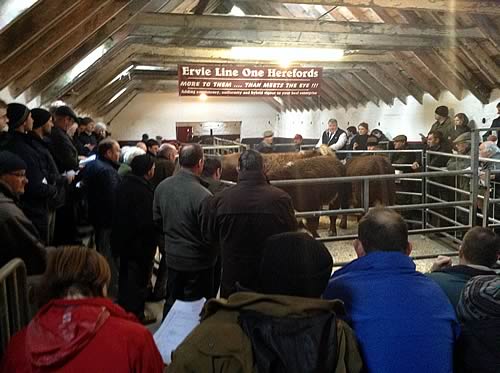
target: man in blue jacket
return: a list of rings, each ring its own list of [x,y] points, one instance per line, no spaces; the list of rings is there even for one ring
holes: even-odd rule
[[[339,299],[344,300],[348,317],[346,321],[351,325],[359,339],[363,361],[368,372],[400,373],[419,372],[453,372],[453,346],[459,331],[455,313],[446,296],[436,283],[415,270],[415,265],[409,256],[412,247],[408,240],[407,225],[398,213],[384,208],[374,208],[360,221],[358,229],[358,239],[354,241],[354,247],[358,258],[333,274],[323,297],[329,299]]]

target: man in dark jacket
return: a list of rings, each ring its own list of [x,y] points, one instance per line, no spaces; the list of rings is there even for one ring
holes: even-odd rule
[[[26,163],[27,167],[26,171],[29,182],[26,187],[26,191],[21,199],[22,209],[27,216],[33,223],[37,229],[42,240],[47,244],[48,242],[48,203],[56,197],[57,193],[57,187],[48,183],[49,175],[45,166],[43,156],[40,155],[33,145],[33,140],[27,133],[31,131],[33,127],[33,121],[30,110],[24,105],[15,103],[8,104],[7,114],[9,118],[9,125],[10,139],[6,149],[22,158]]]
[[[216,158],[207,158],[204,164],[204,168],[202,174],[202,180],[208,184],[208,188],[211,193],[215,195],[215,194],[220,192],[230,186],[225,184],[220,181],[222,174],[222,165],[220,160]]]
[[[44,199],[38,198],[37,203],[37,221],[40,221],[42,226],[39,233],[46,244],[52,244],[55,226],[55,209],[64,205],[65,191],[65,187],[74,180],[74,176],[68,175],[65,177],[60,174],[53,158],[48,148],[48,144],[43,140],[46,136],[50,135],[53,125],[50,113],[46,110],[38,108],[31,110],[33,121],[33,127],[32,131],[28,133],[30,143],[37,153],[39,161],[40,171],[44,178],[42,184],[46,185],[52,191],[51,195]]]
[[[114,140],[110,139],[106,139],[99,142],[97,153],[97,159],[87,164],[84,170],[82,178],[87,192],[90,221],[94,227],[96,247],[99,252],[105,256],[108,261],[112,271],[112,277],[110,287],[110,293],[115,296],[117,289],[117,282],[118,278],[117,265],[111,251],[111,231],[113,216],[114,203],[117,189],[121,179],[117,171],[119,167],[120,145]]]
[[[297,226],[291,198],[287,193],[275,187],[270,185],[264,173],[264,162],[261,154],[252,150],[247,150],[240,155],[238,166],[238,184],[221,192],[204,203],[202,214],[202,231],[207,240],[215,246],[219,244],[221,249],[223,274],[222,273],[221,296],[226,298],[236,290],[235,286],[238,281],[243,287],[255,288],[259,264],[263,254],[263,243],[265,239],[274,234],[296,230]]]
[[[428,135],[432,132],[438,131],[442,133],[443,137],[443,142],[450,143],[452,140],[453,125],[449,116],[449,110],[447,106],[438,106],[435,110],[435,121],[432,125]]]
[[[87,157],[93,153],[95,148],[97,145],[97,140],[93,132],[95,127],[95,123],[93,119],[88,117],[81,118],[78,124],[79,130],[75,136],[75,142],[79,155]]]
[[[233,294],[226,300],[213,299],[208,301],[202,313],[202,321],[174,352],[169,370],[174,373],[200,372],[209,373],[239,373],[257,371],[263,373],[288,372],[361,372],[362,361],[354,334],[349,326],[336,317],[344,314],[343,304],[337,300],[329,301],[319,299],[326,286],[333,264],[331,256],[325,246],[305,233],[292,232],[275,235],[263,242],[263,257],[256,276],[259,280],[256,293],[246,291]]]
[[[44,272],[45,268],[45,249],[39,238],[38,231],[18,206],[19,196],[23,194],[27,183],[26,172],[27,165],[19,156],[7,151],[0,151],[0,268],[14,258],[19,257],[24,261],[27,268],[28,275],[40,274]]]
[[[60,106],[55,109],[54,114],[54,127],[51,132],[50,139],[50,144],[53,156],[58,168],[61,173],[71,170],[75,171],[78,170],[78,152],[73,143],[73,142],[67,133],[67,131],[74,123],[78,121],[78,117],[70,107],[66,106]]]
[[[173,176],[166,179],[159,184],[155,191],[153,210],[153,218],[157,225],[163,230],[168,268],[167,294],[164,309],[165,316],[177,299],[186,301],[214,297],[218,291],[214,286],[214,267],[216,260],[216,249],[211,248],[204,240],[200,231],[199,212],[202,201],[212,194],[202,185],[200,177],[204,165],[203,150],[199,144],[188,144],[182,148],[179,157],[180,171]]]
[[[48,141],[49,148],[60,173],[74,176],[79,167],[78,152],[74,145],[72,140],[67,133],[68,129],[79,119],[74,111],[68,106],[59,106],[53,112],[54,126],[46,140]],[[59,207],[56,212],[56,222],[54,240],[56,245],[62,245],[73,244],[77,242],[76,219],[75,213],[76,195],[74,188],[71,186],[66,187],[66,194],[63,206]]]
[[[273,146],[273,142],[274,132],[270,130],[266,130],[263,134],[263,138],[261,142],[256,146],[255,150],[261,153],[272,153],[274,150]]]
[[[460,335],[455,347],[455,362],[454,371],[458,373],[496,373],[500,371],[500,352],[499,348],[500,324],[500,276],[495,275],[478,276],[471,279],[465,286],[460,298],[457,308],[457,315],[462,327]]]
[[[459,250],[459,265],[452,266],[451,258],[444,256],[438,257],[437,261],[431,266],[431,273],[426,275],[431,278],[441,287],[448,297],[453,306],[456,307],[463,289],[468,280],[475,276],[484,275],[494,275],[495,271],[492,268],[495,263],[500,252],[500,239],[494,232],[486,228],[478,227],[474,227],[465,234]]]
[[[173,175],[176,165],[176,159],[178,155],[178,152],[175,146],[171,144],[162,144],[160,148],[157,153],[155,161],[155,174],[151,182],[151,183],[155,189],[158,186],[160,182],[164,180],[164,179]]]
[[[128,311],[134,313],[144,324],[156,320],[153,316],[146,318],[144,308],[155,254],[158,240],[152,213],[154,193],[152,186],[149,182],[153,176],[155,170],[154,159],[147,154],[135,156],[131,163],[132,171],[123,178],[116,191],[116,202],[113,212],[113,220],[111,242],[113,253],[120,258],[118,303]]]

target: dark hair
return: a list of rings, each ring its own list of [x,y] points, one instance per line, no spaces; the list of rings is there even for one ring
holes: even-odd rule
[[[330,278],[333,265],[332,257],[325,245],[304,232],[285,232],[268,237],[264,242],[261,261],[256,282],[258,287],[257,291],[266,294],[276,294],[302,297],[319,298],[324,291]]]
[[[1,109],[5,109],[9,106],[8,105],[4,100],[0,99],[0,107]]]
[[[106,155],[107,151],[112,149],[113,147],[113,145],[117,143],[115,140],[108,138],[104,139],[98,144],[97,152],[98,156],[102,158],[103,157]]]
[[[468,126],[469,120],[466,114],[462,113],[457,113],[455,116],[455,117],[460,119],[462,123],[463,126]]]
[[[258,152],[254,150],[246,150],[239,156],[238,164],[240,171],[263,171],[263,159],[262,155]]]
[[[204,167],[202,172],[202,176],[207,177],[211,177],[217,170],[222,168],[222,166],[221,161],[217,158],[206,158],[204,162]]]
[[[144,142],[149,139],[149,135],[147,133],[143,133],[145,134],[142,134],[142,139],[140,140]]]
[[[85,126],[93,122],[96,122],[90,117],[85,117],[80,119],[79,124],[81,126]]]
[[[357,134],[357,128],[354,126],[348,126],[346,130],[351,133],[353,134]]]
[[[198,144],[185,144],[181,149],[179,155],[179,163],[181,167],[190,168],[195,167],[204,156],[202,147]]]
[[[364,122],[362,122],[357,126],[360,127],[360,126],[366,129],[367,131],[369,128],[369,127],[368,123]]]
[[[55,249],[49,253],[47,267],[41,281],[39,300],[39,304],[42,305],[53,299],[63,298],[69,295],[76,295],[80,294],[86,297],[103,297],[103,286],[109,286],[111,278],[111,271],[107,260],[99,253],[95,250],[82,246],[63,246]]]
[[[156,145],[157,146],[161,145],[159,143],[159,142],[154,139],[148,139],[145,143],[147,148],[149,149],[150,148]]]
[[[500,251],[500,238],[492,230],[481,227],[472,227],[465,235],[461,247],[464,258],[471,264],[486,266],[491,267],[496,263],[498,255]]]
[[[444,140],[444,136],[442,132],[437,130],[433,131],[430,131],[428,134],[428,136],[431,135],[436,138],[439,139],[439,143],[442,144]]]
[[[377,251],[395,251],[406,252],[408,241],[408,230],[407,225],[401,216],[396,212],[388,208],[377,207],[369,211],[361,220],[358,226],[358,238],[361,242],[366,253]]]

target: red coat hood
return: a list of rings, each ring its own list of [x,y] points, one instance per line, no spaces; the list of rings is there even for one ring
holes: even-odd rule
[[[26,333],[26,351],[34,366],[45,367],[64,364],[83,349],[93,338],[98,331],[110,317],[116,317],[136,321],[135,316],[127,313],[120,307],[112,303],[109,299],[101,298],[86,298],[73,300],[61,299],[53,300],[43,307],[29,324]]]

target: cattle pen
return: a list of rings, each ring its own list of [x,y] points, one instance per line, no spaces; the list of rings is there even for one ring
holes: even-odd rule
[[[480,170],[480,162],[500,163],[500,160],[479,157],[479,133],[490,130],[488,127],[473,130],[470,155],[438,152],[424,149],[400,150],[343,150],[336,153],[352,156],[377,155],[389,156],[396,153],[414,153],[422,171],[414,172],[411,168],[412,164],[393,164],[394,167],[408,169],[400,173],[320,178],[313,178],[286,180],[271,180],[270,183],[278,187],[293,186],[348,184],[361,186],[361,205],[348,208],[328,209],[295,212],[297,218],[327,217],[365,214],[374,205],[370,199],[370,189],[372,183],[383,180],[391,180],[398,185],[413,185],[409,188],[397,188],[396,196],[406,196],[407,203],[385,206],[401,213],[409,225],[409,235],[422,235],[437,239],[452,250],[437,251],[413,256],[415,260],[433,259],[440,255],[458,256],[458,248],[464,233],[474,225],[493,228],[500,227],[500,209],[494,208],[500,201],[500,185],[491,179],[499,170],[485,170],[483,175]],[[469,166],[463,169],[449,170],[445,167],[434,167],[429,164],[432,157],[445,157],[449,159],[462,159]],[[238,152],[246,148],[238,143],[228,144],[223,141],[206,148],[209,156],[226,154],[228,148],[232,152]],[[358,235],[351,233],[334,236],[323,236],[316,238],[325,243],[354,240]],[[468,190],[459,187],[459,178],[467,178]],[[347,262],[335,262],[335,266],[341,266]]]

